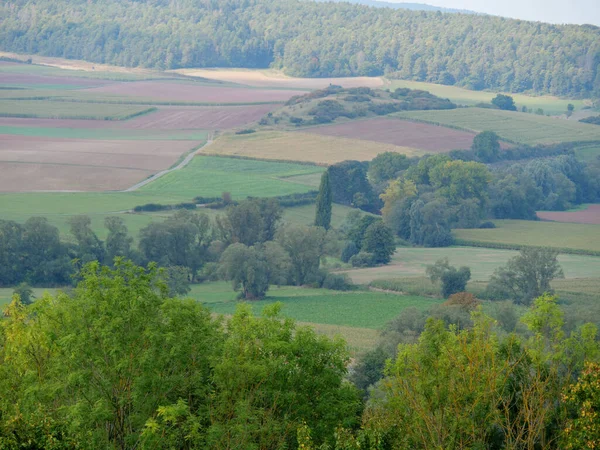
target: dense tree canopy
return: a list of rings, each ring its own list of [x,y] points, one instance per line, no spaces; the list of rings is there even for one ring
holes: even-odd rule
[[[474,89],[490,88],[514,92],[530,91],[587,96],[600,94],[600,30],[592,26],[561,26],[486,16],[461,15],[372,8],[342,3],[318,3],[289,0],[236,0],[218,1],[184,0],[109,0],[101,2],[54,0],[11,0],[0,5],[0,46],[3,50],[79,59],[128,66],[144,66],[170,69],[180,67],[214,67],[283,68],[289,75],[319,77],[386,74],[398,78],[458,85]]]

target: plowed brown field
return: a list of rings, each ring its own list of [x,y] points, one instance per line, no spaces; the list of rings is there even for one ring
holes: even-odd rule
[[[168,168],[179,159],[181,155],[200,143],[189,141],[112,141],[38,138],[6,135],[0,135],[0,170],[3,175],[0,179],[0,192],[20,192],[40,190],[73,190],[94,191],[123,189],[147,177],[157,171]]]
[[[269,112],[277,108],[277,105],[265,105],[232,106],[218,107],[159,107],[158,111],[125,121],[77,120],[0,118],[0,126],[15,126],[53,128],[101,129],[141,129],[164,130],[192,129],[207,130],[223,130],[242,126],[258,120]]]
[[[92,79],[73,77],[51,76],[46,76],[29,74],[15,73],[4,73],[0,72],[0,85],[5,84],[34,85],[38,84],[47,85],[68,85],[86,87],[90,88],[103,86],[114,83],[114,81],[97,79]]]
[[[589,205],[587,209],[584,210],[567,212],[563,211],[558,212],[552,211],[543,211],[537,212],[538,217],[545,220],[560,222],[582,223],[587,224],[600,224],[600,204],[595,204],[593,205]]]
[[[379,142],[398,146],[414,148],[435,153],[445,152],[456,149],[469,149],[476,134],[438,126],[386,118],[375,118],[365,120],[348,122],[341,124],[304,129],[301,132],[330,136]]]
[[[139,97],[161,101],[195,102],[218,103],[245,103],[268,102],[283,102],[295,95],[301,94],[303,91],[290,90],[258,89],[227,87],[219,87],[189,83],[180,83],[153,81],[142,81],[138,82],[126,82],[113,84],[97,88],[80,91],[92,94],[101,94],[120,95],[130,97]]]

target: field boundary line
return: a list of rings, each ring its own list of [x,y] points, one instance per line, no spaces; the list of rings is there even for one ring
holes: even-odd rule
[[[206,147],[214,142],[212,136],[208,136],[207,141],[202,145],[198,147],[193,148],[181,162],[174,167],[161,171],[142,181],[137,183],[129,188],[128,188],[120,192],[133,192],[167,174],[184,168],[190,163],[200,150]]]

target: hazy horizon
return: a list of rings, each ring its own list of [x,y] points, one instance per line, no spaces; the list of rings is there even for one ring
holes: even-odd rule
[[[525,20],[546,22],[558,24],[592,24],[600,27],[600,2],[596,0],[574,0],[567,2],[563,0],[484,0],[414,0],[420,2],[440,7],[449,8],[463,9],[500,16],[515,18]],[[409,3],[413,0],[387,0],[396,3]]]

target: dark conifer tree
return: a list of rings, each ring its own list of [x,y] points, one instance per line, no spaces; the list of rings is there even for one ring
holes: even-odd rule
[[[316,211],[315,226],[320,226],[327,230],[331,227],[332,205],[332,193],[328,171],[325,171],[322,176],[318,195],[316,201]]]

